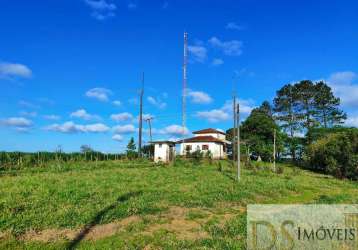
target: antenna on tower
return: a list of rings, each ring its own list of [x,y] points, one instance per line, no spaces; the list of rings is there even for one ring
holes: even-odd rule
[[[187,71],[188,51],[188,33],[186,32],[184,32],[184,49],[183,68],[183,79],[182,106],[182,128],[183,144],[184,142],[185,131],[186,125],[186,99],[187,79]],[[184,154],[184,144],[183,146],[183,156]]]

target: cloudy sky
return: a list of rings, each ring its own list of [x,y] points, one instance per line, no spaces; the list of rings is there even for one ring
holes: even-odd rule
[[[243,119],[256,106],[265,100],[272,100],[276,91],[284,84],[304,79],[326,80],[342,100],[343,109],[349,114],[347,125],[358,126],[358,2],[353,0],[313,0],[272,1],[252,0],[198,0],[194,1],[154,0],[81,0],[35,1],[3,0],[0,9],[0,86],[0,150],[21,150],[26,151],[53,150],[60,144],[65,151],[77,151],[82,144],[89,144],[95,149],[107,152],[122,151],[132,135],[136,137],[138,125],[138,100],[141,72],[145,71],[144,118],[152,117],[153,135],[155,139],[181,137],[181,104],[183,32],[189,32],[189,46],[187,124],[186,135],[195,130],[208,127],[227,129],[231,124],[231,98],[233,87],[237,90],[240,100]],[[148,142],[148,124],[144,122],[144,140]]]

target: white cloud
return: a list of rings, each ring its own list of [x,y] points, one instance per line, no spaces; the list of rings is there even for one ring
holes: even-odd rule
[[[108,89],[104,88],[95,88],[88,90],[85,95],[90,98],[94,98],[100,101],[101,101],[105,102],[109,100],[109,97],[112,93],[112,91]]]
[[[331,74],[329,78],[329,82],[333,83],[334,84],[342,84],[346,85],[347,84],[351,84],[353,81],[357,76],[357,74],[353,72],[349,71],[345,71],[341,72],[338,72]]]
[[[210,96],[210,95],[202,91],[194,91],[190,89],[187,89],[186,93],[187,97],[191,100],[191,102],[199,104],[207,104],[212,102],[213,100]]]
[[[70,116],[70,117],[79,118],[85,120],[98,120],[102,119],[97,115],[94,115],[90,114],[84,109],[80,109],[76,111],[71,113]]]
[[[342,72],[338,72],[331,74],[331,75],[328,79],[328,83],[332,88],[332,89],[336,96],[340,97],[342,105],[349,107],[358,107],[358,84],[353,83],[356,78],[357,80],[357,74],[353,72],[349,71],[346,71]]]
[[[118,134],[127,134],[132,133],[136,131],[135,127],[131,124],[127,124],[129,125],[120,125],[113,127],[113,131]]]
[[[184,130],[183,127],[175,124],[166,127],[158,131],[159,133],[160,134],[174,136],[178,136],[185,135],[189,134],[189,130],[185,126]]]
[[[36,117],[37,116],[37,112],[32,111],[32,112],[25,111],[21,111],[20,114],[21,116],[32,117]]]
[[[345,121],[345,125],[351,127],[357,127],[358,129],[358,116],[354,117],[350,116],[352,117],[347,117],[349,118]]]
[[[221,109],[212,109],[214,110],[206,111],[201,111],[196,113],[196,116],[200,118],[206,119],[210,122],[214,123],[222,121],[225,121],[230,119],[230,114],[226,112]]]
[[[125,112],[123,113],[113,114],[110,116],[112,120],[116,121],[117,122],[125,121],[133,119],[133,115],[129,113]]]
[[[116,9],[117,8],[115,4],[108,3],[104,0],[85,0],[85,1],[92,9],[99,10],[104,11],[102,10],[107,10],[112,11]]]
[[[209,39],[209,44],[215,48],[222,50],[225,55],[232,56],[238,56],[242,54],[242,48],[243,44],[242,41],[236,40],[226,41],[222,41],[220,40],[216,37],[211,37],[213,38]]]
[[[226,25],[226,29],[231,30],[239,30],[237,31],[244,30],[245,28],[245,27],[241,25],[239,25],[234,22],[230,22]]]
[[[148,102],[153,105],[161,109],[164,109],[167,105],[168,104],[162,101],[161,100],[160,98],[156,98],[151,96],[148,96],[147,99]]]
[[[84,125],[75,124],[75,123],[71,121],[60,124],[53,124],[47,127],[45,127],[45,130],[58,132],[65,133],[100,133],[107,132],[110,128],[105,125],[106,124],[98,123],[94,124]]]
[[[32,121],[23,117],[11,117],[6,119],[0,120],[0,124],[5,126],[19,128],[27,128],[32,126],[33,125]]]
[[[248,100],[243,99],[239,99],[240,109],[240,113],[246,115],[250,114],[253,109],[254,109],[255,105],[254,106],[254,101],[250,99]],[[233,104],[232,100],[227,100],[222,108],[224,110],[227,112],[233,112]]]
[[[233,107],[233,105],[232,100],[227,100],[224,104],[220,109],[215,109],[207,111],[200,111],[195,114],[196,117],[202,118],[207,120],[212,123],[220,122],[225,121],[232,119]],[[253,103],[255,103],[251,100],[245,100],[239,99],[240,108],[240,112],[243,116],[247,115],[251,112],[254,107]]]
[[[108,2],[105,0],[84,0],[87,5],[92,9],[92,11],[91,15],[96,19],[101,21],[111,17],[114,17],[115,15],[115,11],[117,8],[117,6],[113,3]]]
[[[122,105],[121,101],[117,100],[116,100],[112,102],[113,104],[114,105],[118,107]]]
[[[25,65],[21,64],[4,62],[0,62],[0,78],[10,78],[15,77],[30,78],[32,75],[32,71]]]
[[[143,114],[142,117],[143,120],[146,120],[154,118],[156,116],[149,114]],[[139,120],[139,116],[137,116],[137,122]]]
[[[62,118],[60,116],[56,115],[44,115],[43,118],[47,120],[59,120]]]
[[[204,46],[198,45],[192,45],[188,46],[188,51],[193,57],[194,61],[196,61],[202,63],[206,61],[207,57],[207,50]]]
[[[225,63],[224,62],[222,59],[218,58],[214,58],[212,62],[212,65],[215,66],[219,66]]]
[[[119,134],[116,134],[112,136],[112,139],[116,141],[120,141],[119,142],[123,140],[123,136]]]

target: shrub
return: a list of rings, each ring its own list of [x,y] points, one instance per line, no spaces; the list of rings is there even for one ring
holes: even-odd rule
[[[194,151],[191,155],[191,158],[194,165],[200,165],[202,161],[203,157],[203,153],[199,150]]]
[[[317,141],[308,147],[307,151],[308,163],[310,169],[332,175],[338,178],[347,178],[357,180],[358,178],[358,129],[350,129],[350,130],[343,132],[331,134]]]
[[[220,173],[221,172],[223,171],[223,166],[221,162],[219,161],[218,160],[217,169]]]
[[[284,167],[282,165],[278,165],[277,167],[276,165],[276,173],[279,174],[283,174],[284,172]]]

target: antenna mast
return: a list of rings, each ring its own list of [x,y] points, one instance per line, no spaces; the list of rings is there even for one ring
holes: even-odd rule
[[[184,32],[184,49],[183,68],[183,81],[182,100],[182,126],[183,144],[184,142],[185,131],[186,123],[186,99],[187,79],[187,71],[188,51],[188,33],[186,32]],[[184,144],[183,146],[183,155],[184,153]]]
[[[144,71],[142,74],[142,80],[141,78],[142,84],[140,92],[140,106],[139,123],[139,131],[138,148],[138,152],[140,159],[142,155],[142,130],[143,112],[143,103],[144,85]]]

